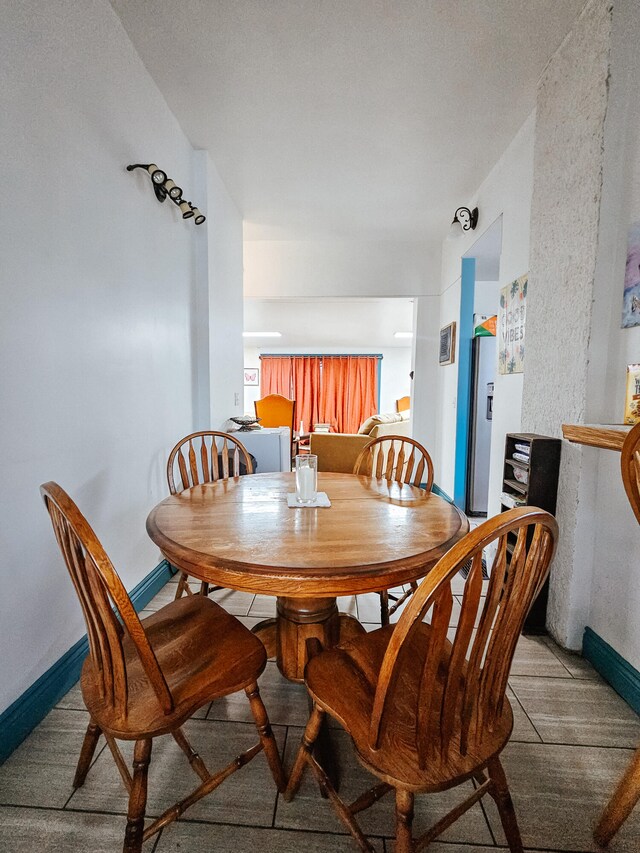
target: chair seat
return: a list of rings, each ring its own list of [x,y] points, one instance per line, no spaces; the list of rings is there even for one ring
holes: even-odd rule
[[[131,640],[125,635],[123,645],[126,664],[128,695],[126,715],[117,713],[100,698],[91,658],[87,658],[83,668],[81,683],[84,700],[92,717],[102,730],[120,739],[136,739],[143,731],[149,737],[175,730],[200,707],[216,698],[233,693],[256,681],[266,666],[266,652],[262,642],[234,617],[207,597],[194,595],[175,600],[141,622],[174,699],[174,709],[169,715],[163,712]]]
[[[377,684],[385,653],[395,626],[389,625],[319,654],[308,663],[305,672],[305,682],[315,701],[328,713],[340,722],[352,738],[360,761],[374,774],[393,785],[401,784],[414,791],[435,791],[448,789],[470,777],[500,751],[509,738],[513,724],[512,710],[506,698],[502,714],[492,732],[485,731],[464,756],[459,749],[448,749],[444,760],[437,749],[425,768],[420,768],[416,743],[419,681],[427,649],[430,625],[421,623],[408,640],[403,652],[411,657],[412,667],[403,667],[395,693],[399,700],[393,710],[394,724],[383,731],[379,750],[372,750],[369,745],[369,730]],[[436,683],[434,689],[441,691],[443,674],[446,670],[446,656],[451,653],[452,645],[447,643],[443,665],[439,672],[440,684]],[[439,718],[441,709],[435,708],[434,712]]]

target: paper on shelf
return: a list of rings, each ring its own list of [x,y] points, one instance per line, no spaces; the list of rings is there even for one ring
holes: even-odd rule
[[[504,506],[511,508],[522,506],[526,504],[526,500],[524,496],[519,497],[510,493],[506,492],[502,492],[500,497],[501,503]]]

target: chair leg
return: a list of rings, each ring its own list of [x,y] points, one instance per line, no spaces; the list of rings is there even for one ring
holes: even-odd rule
[[[389,625],[389,614],[388,591],[386,590],[379,592],[380,602],[381,624],[383,627]]]
[[[264,750],[270,768],[278,791],[283,792],[286,787],[286,782],[283,768],[277,745],[271,728],[266,709],[259,692],[258,685],[254,682],[246,687],[245,690]]]
[[[412,853],[414,847],[412,837],[412,826],[414,814],[414,794],[408,791],[397,789],[396,794],[395,826],[396,830],[396,844],[395,849],[396,853]]]
[[[84,783],[99,739],[101,734],[101,730],[97,724],[91,721],[88,726],[85,735],[73,783],[74,788],[81,787]]]
[[[594,832],[594,837],[597,843],[602,846],[607,846],[640,800],[640,747],[635,753],[629,766],[625,772],[603,812]]]
[[[177,587],[175,598],[174,600],[178,600],[185,593],[189,594],[190,590],[188,584],[188,574],[185,572],[180,572],[180,578]]]
[[[288,784],[284,793],[284,799],[288,802],[294,798],[299,788],[308,758],[312,750],[323,723],[325,712],[316,705],[315,706],[308,722],[290,775]]]
[[[148,769],[151,755],[152,740],[149,738],[136,741],[134,752],[133,771],[133,782],[129,798],[128,811],[123,853],[141,853],[143,840],[145,811],[146,810]]]
[[[513,803],[511,797],[506,777],[500,761],[497,757],[490,761],[487,769],[491,783],[489,790],[490,794],[496,802],[505,834],[511,853],[523,853],[523,845]]]

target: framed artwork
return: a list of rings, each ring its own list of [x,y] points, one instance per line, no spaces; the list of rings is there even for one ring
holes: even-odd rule
[[[439,359],[439,364],[443,366],[454,363],[455,357],[455,337],[456,325],[455,321],[440,329],[440,336]]]
[[[628,233],[626,268],[625,273],[622,318],[621,327],[626,328],[640,325],[640,220],[630,225]]]
[[[244,386],[259,386],[259,368],[244,368]]]
[[[528,274],[524,274],[502,289],[500,297],[498,366],[500,375],[522,373],[524,369],[525,337],[526,302]]]

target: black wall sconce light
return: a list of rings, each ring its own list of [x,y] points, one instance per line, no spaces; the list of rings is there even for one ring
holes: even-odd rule
[[[456,211],[449,232],[449,238],[461,237],[463,233],[475,230],[478,219],[478,209],[476,206],[472,211],[467,207],[459,207]]]
[[[183,190],[155,164],[131,164],[125,168],[130,172],[136,169],[144,169],[149,174],[157,200],[162,203],[167,197],[180,208],[183,219],[193,218],[196,225],[204,223],[206,218],[200,211],[189,202],[182,198]]]

